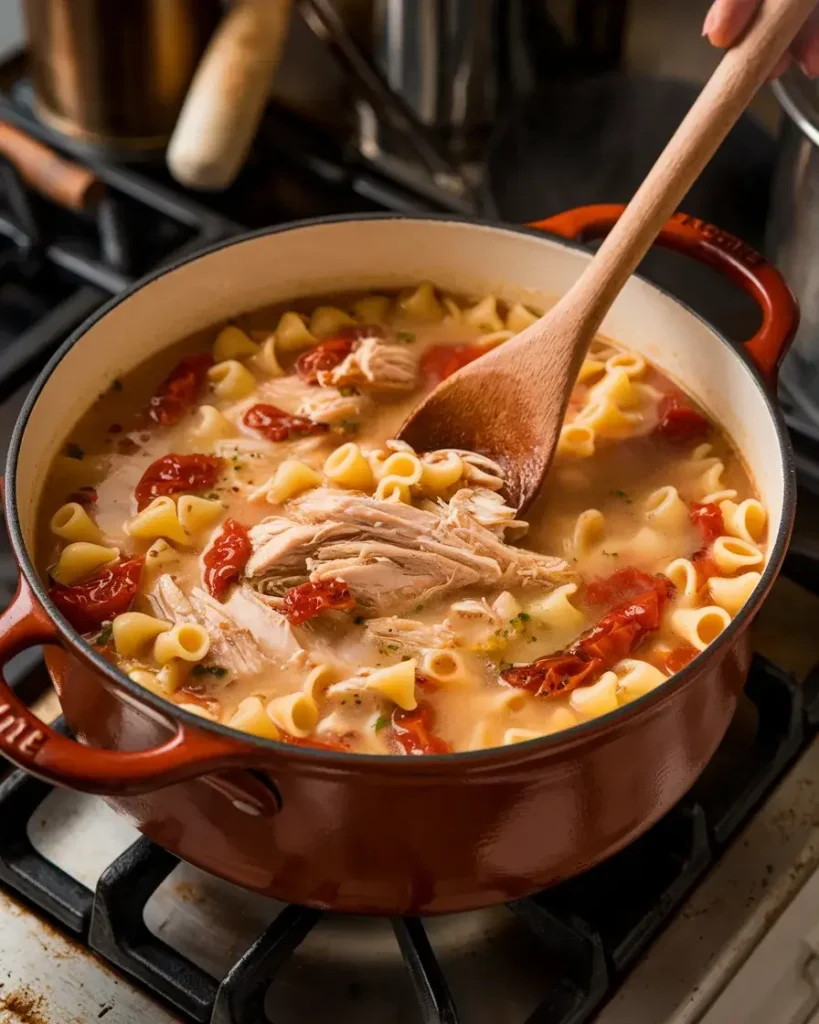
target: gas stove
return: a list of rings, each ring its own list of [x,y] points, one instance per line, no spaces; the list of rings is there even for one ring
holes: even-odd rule
[[[801,933],[789,913],[810,886],[819,858],[819,792],[812,787],[819,763],[819,635],[819,540],[814,541],[819,456],[808,447],[799,451],[803,517],[781,581],[758,621],[752,671],[729,734],[696,787],[642,838],[604,864],[561,886],[509,905],[432,919],[345,917],[267,900],[191,868],[141,836],[101,800],[58,790],[15,770],[0,777],[0,1021],[105,1023],[299,1024],[303,1022],[429,1024],[685,1024],[775,1020],[761,997],[743,1017],[731,992],[760,953],[773,923],[791,929],[776,948],[799,948]],[[252,164],[238,187],[215,199],[191,199],[158,170],[83,163],[86,186],[69,211],[54,201],[53,176],[41,196],[14,162],[0,158],[0,440],[4,446],[33,376],[66,335],[97,307],[157,264],[250,227],[306,216],[370,209],[422,211],[434,208],[429,199],[359,166],[302,122],[282,125],[274,171]],[[31,651],[8,668],[13,687],[48,718],[58,712],[41,657]],[[73,161],[62,142],[31,117],[25,81],[0,100],[0,119]],[[0,602],[13,594],[16,573],[9,548],[0,545]],[[809,1021],[818,1001],[806,972],[795,1016],[780,1019]],[[813,961],[795,953],[796,972]]]

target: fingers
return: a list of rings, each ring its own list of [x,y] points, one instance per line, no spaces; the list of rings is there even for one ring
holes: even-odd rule
[[[726,48],[732,45],[740,36],[748,26],[760,5],[761,0],[715,0],[706,17],[703,27],[703,33],[713,45],[722,48]]]
[[[819,76],[819,11],[815,11],[811,16],[806,24],[800,31],[791,48],[791,52],[803,71],[810,77]]]

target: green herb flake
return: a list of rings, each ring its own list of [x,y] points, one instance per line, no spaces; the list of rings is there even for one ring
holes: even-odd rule
[[[217,678],[224,678],[227,674],[228,670],[220,665],[210,664],[196,664],[191,672],[192,675],[197,676],[211,675]]]
[[[387,726],[388,722],[383,716],[379,715],[374,724],[373,728],[376,733],[380,731]]]
[[[513,666],[512,662],[502,660],[499,664],[499,670],[501,673],[510,670]]]
[[[618,558],[620,554],[616,552],[602,551],[602,554],[606,556],[614,558]]]
[[[335,426],[337,431],[343,434],[356,433],[359,427],[359,423],[357,421],[347,420],[340,420]]]
[[[85,455],[83,448],[79,445],[73,442],[66,445],[66,455],[70,458],[78,460],[83,460]]]
[[[95,646],[104,647],[111,643],[113,636],[113,626],[111,622],[107,622],[103,627],[97,636],[94,641]]]
[[[405,343],[414,343],[416,336],[413,332],[403,331],[397,331],[396,337],[401,341]]]
[[[353,385],[344,385],[339,388],[339,392],[341,396],[348,397],[357,396],[359,393],[358,389]]]
[[[632,504],[632,498],[624,491],[620,489],[617,489],[611,492],[613,496],[622,500],[628,504]]]

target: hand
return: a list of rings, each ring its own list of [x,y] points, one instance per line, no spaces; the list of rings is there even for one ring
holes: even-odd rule
[[[761,3],[761,0],[714,0],[703,25],[703,33],[713,45],[722,48],[730,47],[748,27]],[[786,70],[792,61],[796,62],[809,77],[819,76],[819,2],[817,8],[797,36],[788,53],[784,55],[770,77],[776,78]]]

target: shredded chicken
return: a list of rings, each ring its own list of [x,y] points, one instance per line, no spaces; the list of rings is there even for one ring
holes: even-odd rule
[[[185,595],[169,574],[164,574],[157,579],[149,597],[158,614],[169,620],[177,622],[197,622],[207,630],[211,643],[209,659],[228,670],[231,675],[254,674],[262,671],[271,656],[285,661],[300,653],[302,649],[289,623],[262,597],[245,585],[236,588],[224,605],[199,588],[194,588],[189,596]]]
[[[369,619],[366,624],[366,633],[368,639],[377,643],[388,643],[397,645],[400,654],[415,655],[424,650],[449,648],[456,645],[456,636],[448,625],[440,623],[426,624],[416,620],[403,618],[397,616]]]
[[[364,395],[358,394],[343,395],[335,388],[321,387],[311,389],[310,393],[303,399],[297,410],[297,414],[309,418],[314,422],[332,425],[347,422],[359,422],[372,404],[371,399]]]
[[[463,488],[457,491],[448,502],[450,508],[459,508],[469,513],[476,521],[501,539],[509,541],[520,539],[528,530],[528,523],[516,518],[516,510],[506,504],[504,500],[497,492],[480,487],[473,488]]]
[[[382,391],[409,391],[416,387],[418,379],[418,356],[405,344],[391,344],[375,337],[368,337],[359,342],[353,351],[336,367],[331,370],[318,372],[318,383],[325,387],[354,386],[363,390]]]
[[[262,593],[282,593],[300,573],[314,582],[339,578],[346,583],[361,609],[373,615],[401,614],[418,604],[468,588],[502,588],[531,585],[549,589],[572,578],[565,561],[507,545],[463,507],[441,504],[433,511],[347,492],[318,488],[289,504],[287,517],[276,517],[259,524],[249,532],[254,551],[246,567],[246,576],[266,580]]]

